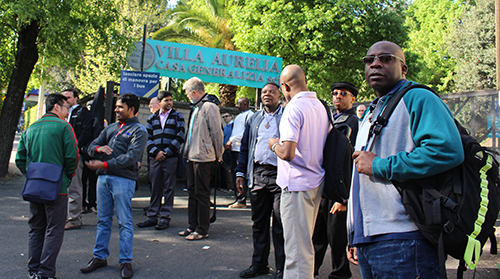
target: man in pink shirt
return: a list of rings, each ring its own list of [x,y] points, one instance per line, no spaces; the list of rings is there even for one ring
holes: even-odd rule
[[[278,155],[278,166],[277,183],[282,189],[281,204],[280,208],[284,231],[286,259],[285,263],[284,278],[314,278],[314,250],[312,242],[312,236],[322,194],[325,171],[322,166],[323,158],[323,149],[329,129],[329,124],[327,114],[323,105],[317,98],[315,92],[308,91],[305,74],[301,67],[294,65],[289,65],[281,72],[280,83],[282,91],[288,102],[281,121],[279,129],[281,139],[269,139],[269,148]]]

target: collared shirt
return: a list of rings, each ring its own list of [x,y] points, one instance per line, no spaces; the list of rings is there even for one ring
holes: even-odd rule
[[[79,106],[79,104],[75,104],[77,105],[72,106],[70,110],[67,118],[67,122],[68,122],[70,121],[72,116],[72,112],[73,112],[75,108]]]
[[[164,129],[165,124],[166,120],[168,117],[172,109],[170,109],[166,112],[162,112],[164,111],[160,109],[159,113],[160,121],[162,129]]]
[[[278,128],[276,118],[279,112],[282,108],[279,106],[273,113],[269,113],[264,110],[263,111],[264,118],[262,120],[258,129],[256,146],[254,154],[254,162],[261,164],[265,164],[270,165],[277,166],[277,156],[269,149],[268,142],[270,138],[278,138],[279,136]]]
[[[324,178],[325,172],[322,166],[323,160],[323,149],[330,126],[326,111],[323,105],[316,97],[316,92],[303,91],[296,94],[287,105],[281,120],[279,129],[281,138],[279,142],[289,141],[297,143],[295,153],[295,157],[289,162],[282,159],[278,158],[278,171],[277,184],[283,189],[288,188],[289,191],[306,191],[314,189],[320,185]]]

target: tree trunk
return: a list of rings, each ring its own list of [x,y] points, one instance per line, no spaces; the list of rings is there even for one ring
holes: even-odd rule
[[[40,30],[38,21],[33,21],[24,27],[18,32],[17,52],[15,58],[15,66],[12,73],[0,117],[0,177],[4,177],[8,172],[10,157],[17,127],[19,120],[27,86],[30,76],[38,59],[38,51],[36,42]]]
[[[235,103],[236,93],[238,86],[222,84],[220,84],[219,92],[221,104],[221,106],[226,107],[235,107]]]

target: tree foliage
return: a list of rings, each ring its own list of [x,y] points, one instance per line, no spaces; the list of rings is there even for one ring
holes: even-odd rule
[[[465,5],[465,1],[461,0],[457,1],[443,0],[416,0],[409,6],[406,24],[410,30],[408,34],[409,40],[407,47],[405,51],[410,54],[410,71],[414,74],[413,79],[421,83],[426,84],[443,93],[448,93],[454,91],[453,80],[453,76],[455,72],[456,59],[450,53],[450,47],[449,42],[452,36],[453,27],[463,12]]]
[[[114,23],[121,20],[119,9],[113,0],[94,0],[90,1],[72,0],[59,1],[45,0],[0,0],[0,34],[6,34],[14,40],[10,55],[0,57],[0,64],[9,64],[8,60],[14,58],[14,66],[9,77],[9,83],[6,96],[0,117],[0,168],[0,176],[4,176],[7,172],[10,155],[15,134],[27,85],[35,65],[41,56],[44,66],[55,66],[64,65],[68,67],[75,67],[81,60],[81,55],[86,49],[93,48],[100,56],[110,51],[118,52],[123,51],[128,47],[128,40],[115,27]],[[101,49],[96,46],[107,46]]]
[[[475,0],[476,5],[465,11],[459,22],[453,26],[453,31],[450,40],[450,51],[457,62],[456,73],[454,80],[457,90],[461,92],[466,91],[490,89],[496,88],[496,73],[495,20],[495,2],[492,0]]]
[[[283,57],[284,65],[297,64],[304,68],[307,75],[309,89],[319,92],[325,99],[329,99],[330,85],[335,82],[342,81],[349,81],[362,88],[361,95],[367,96],[369,94],[364,78],[364,66],[360,61],[372,44],[381,40],[387,40],[404,45],[406,37],[403,21],[404,1],[370,0],[366,1],[344,0],[312,1],[268,0],[246,0],[233,7],[232,29],[235,34],[235,44],[241,50],[259,54]]]

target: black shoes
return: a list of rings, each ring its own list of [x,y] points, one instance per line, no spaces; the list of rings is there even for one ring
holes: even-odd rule
[[[79,270],[83,273],[90,273],[98,269],[99,268],[106,267],[107,265],[107,260],[101,260],[94,257],[89,261],[89,262],[87,266]]]
[[[153,226],[154,226],[158,223],[155,221],[153,221],[149,219],[141,223],[138,223],[137,226],[141,228]]]
[[[242,278],[252,278],[262,274],[266,274],[269,273],[269,268],[268,266],[259,268],[258,267],[250,266],[249,268],[241,272],[239,276]]]
[[[168,228],[169,227],[169,223],[162,221],[159,222],[161,223],[158,223],[155,227],[156,230],[163,230]]]
[[[121,277],[124,279],[128,279],[133,277],[133,272],[131,263],[122,263],[121,266]]]
[[[273,278],[278,279],[283,279],[283,271],[281,270],[277,270],[275,274],[275,277]]]

